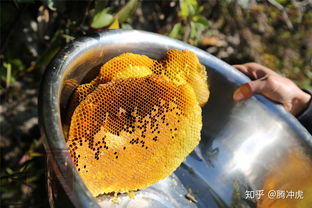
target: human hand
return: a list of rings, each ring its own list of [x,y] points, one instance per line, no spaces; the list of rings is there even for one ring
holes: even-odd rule
[[[300,89],[294,82],[287,78],[280,75],[273,71],[268,68],[256,63],[247,63],[240,65],[232,65],[237,69],[252,79],[253,81],[247,83],[242,85],[234,92],[233,97],[234,101],[240,101],[245,100],[249,98],[255,94],[261,94],[267,98],[275,102],[279,103],[283,105],[287,111],[294,115],[297,115],[307,108],[311,96]]]

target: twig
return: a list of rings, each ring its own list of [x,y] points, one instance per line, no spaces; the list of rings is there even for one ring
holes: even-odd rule
[[[281,11],[282,11],[282,14],[286,24],[289,29],[291,30],[293,29],[293,25],[288,16],[286,9],[279,3],[274,0],[267,0],[267,1]]]
[[[309,5],[312,6],[312,0],[296,1],[298,0],[291,0],[292,3],[297,7],[304,7]]]
[[[186,42],[187,42],[190,36],[191,30],[190,26],[191,27],[189,24],[185,26],[184,34],[183,37],[183,41]]]
[[[310,0],[300,1],[300,2],[296,0],[291,0],[291,3],[295,6],[299,13],[298,17],[298,21],[301,22],[305,11],[307,6],[310,6],[308,5],[312,6],[312,0]]]
[[[198,202],[194,196],[190,193],[187,193],[185,196],[185,198],[194,203],[198,203]]]

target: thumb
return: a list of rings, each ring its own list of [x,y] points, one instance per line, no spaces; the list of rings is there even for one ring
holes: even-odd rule
[[[257,93],[260,93],[264,91],[266,87],[266,84],[264,79],[258,79],[244,84],[239,87],[233,94],[233,99],[236,101],[240,101],[245,100]]]

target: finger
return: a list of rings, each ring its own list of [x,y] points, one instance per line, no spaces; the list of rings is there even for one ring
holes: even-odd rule
[[[250,76],[251,75],[248,70],[246,66],[242,65],[232,65],[232,66],[241,72],[248,76]]]
[[[267,88],[266,84],[265,79],[260,79],[258,80],[252,81],[242,85],[233,93],[233,99],[236,101],[240,101],[245,100],[249,98],[255,94],[265,92],[266,88]]]
[[[244,64],[242,65],[233,65],[233,67],[237,69],[241,72],[248,76],[250,79],[254,80],[258,78],[257,73],[257,71],[249,68]]]
[[[257,63],[251,62],[243,64],[247,69],[248,71],[254,75],[255,79],[259,79],[260,78],[267,75],[271,75],[276,74],[274,71],[264,66]]]
[[[236,90],[235,91],[233,94],[233,99],[236,101],[242,101],[247,99],[252,96],[252,92],[247,82],[246,84],[242,85]]]

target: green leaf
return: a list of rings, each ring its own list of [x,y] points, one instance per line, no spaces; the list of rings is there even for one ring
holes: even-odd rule
[[[198,6],[197,0],[180,0],[180,5],[181,9],[180,12],[180,16],[184,19],[188,18],[189,17],[193,17],[191,16],[195,15],[196,11],[199,9]]]
[[[13,170],[10,168],[6,168],[6,170],[7,174],[11,174],[9,175],[13,174]]]
[[[189,4],[188,8],[189,12],[188,10],[189,14],[189,18],[190,17],[194,16],[196,11],[196,8],[193,4]]]
[[[202,16],[196,16],[196,18],[194,18],[194,21],[201,24],[205,27],[208,27],[209,25],[209,23],[207,19]]]
[[[203,30],[207,28],[206,26],[199,22],[197,22],[191,21],[190,23],[191,27],[190,40],[192,40],[195,45],[198,43],[199,37],[202,34]]]
[[[203,6],[199,6],[197,10],[198,14],[202,12],[204,9],[204,7]]]
[[[180,3],[181,10],[180,11],[180,16],[185,19],[187,18],[189,14],[188,10],[188,6],[186,2],[186,0],[181,0]]]
[[[288,0],[276,0],[278,3],[284,6],[285,6],[289,3]]]
[[[175,24],[173,28],[169,34],[169,37],[177,39],[179,39],[181,35],[182,30],[182,26],[181,23],[176,23],[178,24]]]
[[[59,0],[41,0],[45,6],[46,6],[53,11],[59,10],[57,11],[64,12],[65,10],[65,1]]]
[[[310,79],[312,79],[312,71],[306,70],[305,72],[306,76]]]
[[[25,67],[22,61],[20,60],[22,59],[15,58],[14,59],[10,59],[9,61],[12,65],[13,69],[16,70],[22,71],[26,68]]]
[[[105,8],[94,16],[92,21],[91,26],[93,28],[101,28],[107,26],[111,24],[113,20],[113,15],[109,14],[109,8]]]
[[[62,34],[62,37],[66,39],[68,41],[76,40],[75,39],[75,37],[71,36],[72,35]]]
[[[124,29],[133,29],[131,25],[129,24],[124,23],[124,24],[121,25],[121,28]]]
[[[197,26],[195,22],[191,21],[190,23],[191,27],[190,39],[193,39],[191,40],[196,39],[197,33]]]
[[[114,18],[118,18],[118,20],[120,24],[124,22],[133,14],[136,9],[138,2],[138,0],[131,0],[126,4],[125,5],[122,9],[118,11],[118,13],[116,14]]]
[[[37,157],[43,157],[44,155],[44,154],[36,152],[32,152],[29,154],[30,158]]]
[[[4,61],[3,65],[6,69],[6,87],[10,87],[10,83],[13,81],[12,78],[12,67],[10,63],[5,63]]]

